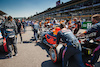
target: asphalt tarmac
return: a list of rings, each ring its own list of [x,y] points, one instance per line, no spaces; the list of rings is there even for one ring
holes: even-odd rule
[[[18,34],[18,42],[17,46],[18,48],[18,56],[11,58],[8,59],[4,57],[6,57],[6,54],[4,53],[0,53],[0,67],[61,67],[61,63],[55,64],[51,61],[49,54],[49,47],[45,45],[40,43],[40,41],[39,39],[37,44],[33,37],[33,33],[31,29],[31,27],[27,27],[26,29],[26,33],[23,33],[22,35],[23,39],[23,43],[21,45],[20,42],[20,38]],[[76,62],[72,59],[71,58],[72,65],[71,63],[71,67],[77,67],[74,62]],[[99,65],[95,67],[100,67],[100,65]],[[85,59],[87,59],[86,56]]]

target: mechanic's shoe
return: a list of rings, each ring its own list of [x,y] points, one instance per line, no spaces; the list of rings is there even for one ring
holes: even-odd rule
[[[13,58],[13,56],[8,57],[11,58]]]
[[[13,58],[13,56],[9,54],[8,54],[7,58]]]
[[[89,63],[85,63],[86,66],[89,67],[93,67],[93,65]]]
[[[16,53],[12,56],[18,56],[18,54]]]

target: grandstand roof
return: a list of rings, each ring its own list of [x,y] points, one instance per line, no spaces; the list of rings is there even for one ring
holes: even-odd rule
[[[6,13],[0,10],[0,15],[8,15]]]
[[[35,16],[39,15],[52,10],[65,6],[71,4],[81,1],[86,1],[84,0],[71,0],[71,1],[64,3],[60,5],[56,6],[52,8],[48,8],[48,9],[44,11],[39,13],[40,14],[33,15]]]

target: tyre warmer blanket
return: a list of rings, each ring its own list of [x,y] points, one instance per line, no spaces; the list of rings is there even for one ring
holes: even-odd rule
[[[8,51],[6,43],[6,38],[4,38],[3,43],[4,48],[5,52],[9,52]]]
[[[9,36],[8,34],[6,37],[4,36],[3,44],[5,52],[9,52],[8,51],[6,40]],[[5,32],[4,31],[4,33],[5,33]],[[6,31],[6,33],[7,33],[7,32]]]

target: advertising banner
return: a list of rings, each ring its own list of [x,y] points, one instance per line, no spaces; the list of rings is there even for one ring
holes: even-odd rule
[[[83,22],[82,24],[82,28],[85,29],[91,28],[92,26],[92,22]]]

